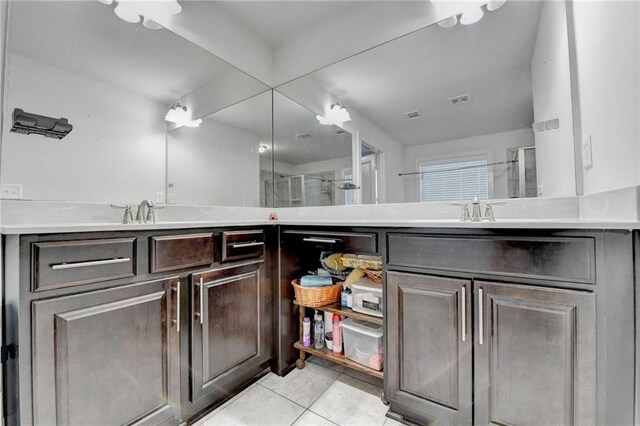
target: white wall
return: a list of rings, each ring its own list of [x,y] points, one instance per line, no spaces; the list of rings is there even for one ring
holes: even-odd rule
[[[531,63],[534,115],[535,122],[558,118],[561,126],[557,129],[535,133],[538,196],[553,197],[576,195],[573,125],[573,115],[571,99],[571,83],[565,2],[545,2],[542,7],[537,36]]]
[[[640,9],[640,3],[635,1],[574,1],[572,22],[575,29],[575,50],[577,70],[576,76],[579,91],[580,141],[591,135],[593,160],[593,168],[584,171],[584,194],[597,193],[640,184]]]
[[[129,203],[137,203],[146,198],[155,200],[156,193],[164,191],[165,171],[165,124],[163,119],[166,109],[164,105],[95,80],[57,68],[12,53],[8,56],[7,99],[4,112],[2,183],[23,185],[23,199]],[[37,135],[25,135],[9,132],[14,107],[42,115],[67,118],[74,128],[62,141]]]
[[[172,203],[194,205],[243,206],[260,206],[260,163],[258,150],[259,136],[221,123],[213,119],[205,119],[199,128],[179,128],[168,133],[168,183],[173,184],[173,188],[168,188],[169,198]]]
[[[384,173],[382,177],[382,187],[380,203],[398,203],[405,202],[405,191],[403,178],[397,175],[404,171],[405,147],[353,108],[349,106],[349,111],[353,121],[345,123],[342,127],[353,135],[357,135],[369,145],[383,152],[384,158]],[[279,88],[279,91],[317,114],[324,114],[325,107],[336,101],[336,97],[310,77],[297,80]]]
[[[486,155],[489,163],[507,161],[507,148],[530,146],[535,145],[532,129],[525,129],[516,131],[506,132],[427,144],[406,148],[405,166],[407,171],[419,171],[419,163],[424,161],[439,160],[480,155]],[[507,180],[507,165],[489,167],[489,192],[490,198],[506,199],[508,195]],[[414,177],[406,177],[407,202],[419,202],[419,174]]]

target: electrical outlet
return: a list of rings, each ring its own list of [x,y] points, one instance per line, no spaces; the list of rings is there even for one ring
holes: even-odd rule
[[[583,142],[582,149],[582,161],[584,169],[589,169],[593,167],[592,147],[591,136],[590,134]]]
[[[22,199],[22,185],[18,184],[3,184],[0,188],[0,198],[5,199]]]
[[[155,200],[156,204],[164,204],[164,193],[159,192],[157,193],[156,194],[156,198]]]

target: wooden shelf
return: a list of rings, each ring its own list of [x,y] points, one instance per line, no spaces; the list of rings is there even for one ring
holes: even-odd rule
[[[350,308],[341,306],[339,302],[319,307],[312,307],[302,306],[310,309],[316,309],[320,311],[324,311],[333,313],[337,313],[343,316],[349,317],[354,319],[359,320],[370,322],[376,324],[383,325],[383,318],[357,312],[354,311]],[[293,303],[299,305],[296,300]]]
[[[347,358],[343,355],[336,355],[331,352],[327,348],[317,349],[312,346],[310,347],[304,347],[299,341],[294,344],[294,348],[309,354],[323,358],[338,364],[343,365],[354,370],[362,372],[381,379],[383,378],[383,371],[378,371],[355,362]]]

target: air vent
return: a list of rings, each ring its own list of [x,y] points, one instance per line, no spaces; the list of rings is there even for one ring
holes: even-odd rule
[[[466,93],[468,94],[465,94],[449,98],[450,102],[454,105],[459,105],[457,104],[465,103],[470,101],[470,94]]]
[[[408,112],[404,114],[410,119],[416,119],[420,117],[420,113],[417,111],[411,111],[413,112]]]
[[[301,133],[297,132],[295,135],[296,139],[302,139],[311,138],[312,136],[311,134],[307,133]]]
[[[339,129],[341,130],[337,130],[336,133],[337,134],[339,135],[342,134],[346,133],[345,130]]]

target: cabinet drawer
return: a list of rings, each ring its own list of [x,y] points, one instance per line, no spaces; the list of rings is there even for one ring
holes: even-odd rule
[[[32,243],[32,291],[41,291],[64,287],[136,276],[135,261],[135,238],[129,238],[42,242]]]
[[[377,234],[373,233],[330,232],[319,231],[289,230],[284,230],[283,235],[285,244],[302,247],[317,247],[326,250],[340,250],[352,252],[373,253],[377,253]]]
[[[411,234],[388,234],[388,265],[492,274],[528,278],[595,284],[595,240],[591,238],[553,237],[480,237],[430,236]]]
[[[222,233],[222,262],[252,258],[258,258],[263,256],[265,248],[264,239],[264,230],[245,230],[243,231],[227,231]]]
[[[211,265],[214,261],[214,252],[213,235],[208,233],[206,234],[194,234],[163,236],[151,237],[151,256],[150,267],[152,273],[170,271],[188,268],[198,266]]]

